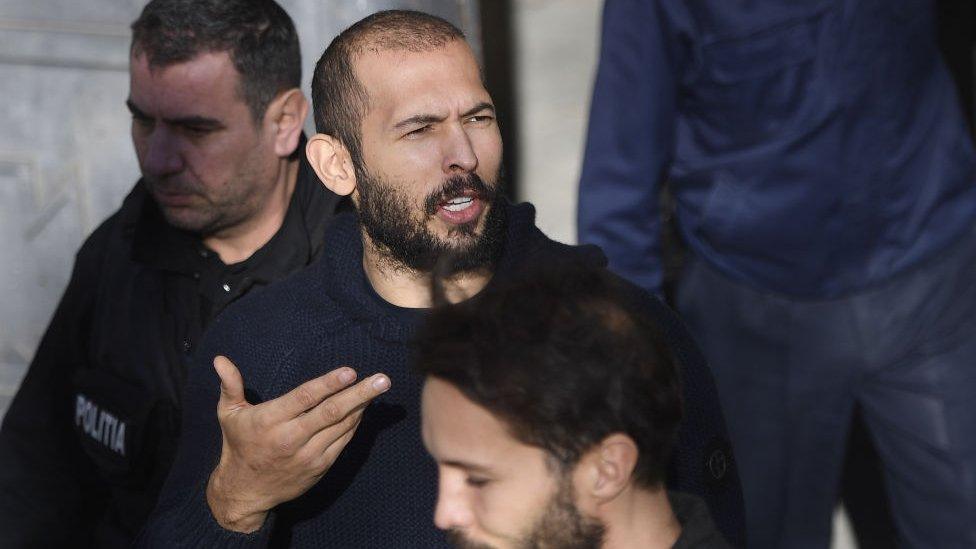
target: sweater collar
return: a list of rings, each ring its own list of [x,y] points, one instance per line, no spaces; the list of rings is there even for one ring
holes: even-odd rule
[[[367,278],[363,264],[363,247],[361,231],[355,212],[346,212],[337,216],[327,230],[325,238],[326,252],[323,259],[328,292],[350,318],[371,324],[375,335],[382,339],[396,341],[407,341],[427,310],[399,307],[386,301],[375,291]],[[513,205],[505,199],[499,199],[495,207],[505,208],[506,225],[505,238],[493,279],[504,273],[511,271],[522,257],[542,239],[548,240],[535,226],[535,211],[533,206],[526,203]]]

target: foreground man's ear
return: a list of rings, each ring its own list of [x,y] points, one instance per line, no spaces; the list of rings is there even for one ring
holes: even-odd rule
[[[290,156],[295,150],[298,144],[309,109],[309,104],[303,93],[296,87],[279,94],[269,104],[265,114],[266,126],[270,128],[273,133],[275,155],[283,158]]]
[[[595,514],[599,506],[614,499],[631,485],[639,453],[636,443],[627,434],[615,433],[608,436],[582,456],[574,474],[579,507],[583,510]]]
[[[343,196],[351,194],[356,186],[356,177],[349,152],[343,144],[336,138],[326,134],[318,133],[311,137],[306,144],[306,155],[314,171],[327,188],[338,195]]]

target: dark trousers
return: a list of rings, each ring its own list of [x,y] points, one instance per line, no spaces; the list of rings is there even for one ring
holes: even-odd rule
[[[929,259],[925,264],[864,292],[837,300],[804,301],[758,291],[732,281],[697,259],[691,259],[677,287],[676,304],[709,360],[717,382],[733,442],[745,496],[748,537],[753,548],[829,547],[832,511],[836,502],[845,443],[855,403],[860,405],[865,422],[880,454],[900,540],[909,547],[976,547],[976,229],[951,248]]]

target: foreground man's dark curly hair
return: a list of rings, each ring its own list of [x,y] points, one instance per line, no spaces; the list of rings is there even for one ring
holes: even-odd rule
[[[634,481],[647,488],[664,482],[671,448],[681,416],[681,392],[676,364],[657,323],[638,304],[650,298],[603,268],[570,261],[526,269],[520,275],[491,283],[481,294],[460,304],[435,307],[416,334],[414,359],[417,372],[451,383],[472,400],[506,423],[515,439],[546,450],[565,472],[569,470],[585,452],[611,434],[620,432],[632,438],[640,451]]]

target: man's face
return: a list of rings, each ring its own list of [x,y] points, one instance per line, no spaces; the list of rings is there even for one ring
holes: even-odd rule
[[[454,41],[436,50],[421,52],[392,51],[368,52],[359,55],[354,63],[357,76],[369,95],[369,107],[361,127],[364,166],[357,166],[357,199],[362,224],[376,247],[398,265],[421,271],[429,271],[438,258],[449,252],[455,259],[455,270],[466,270],[486,265],[498,254],[505,224],[498,208],[493,207],[499,183],[502,146],[491,98],[483,87],[476,62],[466,42]]]
[[[439,470],[439,491],[434,521],[437,527],[446,530],[456,545],[467,548],[596,548],[602,544],[603,527],[595,520],[582,516],[575,504],[572,474],[555,471],[544,450],[520,442],[510,435],[505,425],[488,411],[470,400],[451,384],[429,377],[422,394],[422,424],[424,444],[437,463]]]
[[[266,204],[276,181],[277,160],[269,134],[256,125],[247,106],[239,96],[240,77],[227,52],[201,54],[188,61],[161,67],[150,67],[144,54],[130,58],[130,94],[127,103],[133,115],[132,138],[145,184],[169,223],[175,227],[208,236],[240,226],[255,218]]]

